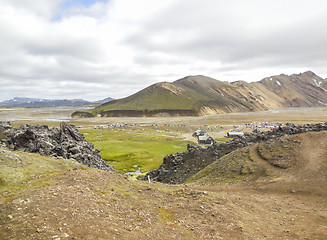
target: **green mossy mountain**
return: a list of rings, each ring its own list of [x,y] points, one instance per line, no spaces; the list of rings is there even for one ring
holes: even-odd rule
[[[106,116],[110,117],[129,116],[174,116],[197,115],[205,115],[221,113],[259,111],[277,108],[288,107],[315,107],[327,105],[327,81],[310,71],[299,74],[294,74],[289,76],[284,74],[277,76],[268,77],[258,82],[247,83],[243,81],[238,81],[230,83],[216,80],[212,78],[204,76],[189,76],[173,82],[162,82],[154,84],[128,97],[108,102],[88,111],[88,114],[74,113],[72,117],[87,117],[89,113],[93,116]]]

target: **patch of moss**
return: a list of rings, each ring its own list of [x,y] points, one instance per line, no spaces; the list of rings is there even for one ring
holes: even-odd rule
[[[14,152],[7,150],[2,150],[0,153],[0,201],[6,201],[6,199],[10,199],[20,194],[23,190],[37,188],[49,185],[51,182],[51,177],[65,172],[66,171],[76,169],[86,169],[86,167],[73,160],[59,159],[55,159],[37,154],[28,153],[16,151]]]
[[[247,180],[248,176],[252,174],[255,170],[255,164],[252,159],[250,153],[249,148],[243,148],[226,155],[219,159],[214,162],[194,175],[187,179],[186,183],[194,183],[201,184],[203,183],[208,184],[220,182],[235,182]]]
[[[220,142],[226,142],[230,140],[233,140],[233,138],[216,138],[213,140]]]
[[[166,208],[160,208],[159,211],[160,220],[164,223],[168,225],[175,225],[176,223],[176,212],[173,211],[173,210]]]
[[[0,187],[1,187],[6,185],[6,181],[2,178],[0,178]]]
[[[161,136],[161,133],[157,134],[151,129],[146,129],[142,132],[136,131],[125,132],[111,129],[105,129],[101,130],[101,134],[99,134],[99,130],[95,129],[82,130],[87,140],[93,143],[96,148],[100,149],[102,158],[107,161],[115,167],[117,171],[125,173],[132,171],[136,171],[140,167],[142,172],[144,173],[159,167],[162,163],[164,157],[169,154],[179,152],[186,151],[187,145],[193,143],[188,141],[183,141],[173,137],[167,136],[163,133],[165,136]]]

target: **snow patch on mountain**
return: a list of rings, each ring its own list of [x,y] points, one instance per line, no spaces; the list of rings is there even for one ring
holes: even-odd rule
[[[312,80],[313,80],[316,85],[317,86],[325,91],[327,91],[327,90],[322,87],[321,86],[322,82],[317,80],[313,78]]]

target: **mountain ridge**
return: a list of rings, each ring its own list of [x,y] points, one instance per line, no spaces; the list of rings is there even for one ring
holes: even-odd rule
[[[101,100],[95,101],[89,101],[82,99],[46,99],[34,98],[18,97],[14,97],[14,98],[0,102],[0,106],[3,107],[44,107],[65,106],[79,106],[87,104],[102,104],[113,100],[113,98],[109,97]]]
[[[311,71],[308,71],[303,73],[288,75],[283,74],[267,77],[257,82],[236,81],[231,83],[214,79],[203,75],[189,76],[182,78],[172,82],[161,82],[153,84],[141,90],[130,96],[107,103],[105,103],[88,111],[94,116],[106,116],[110,117],[121,116],[139,116],[206,115],[223,113],[242,112],[259,111],[277,108],[292,107],[316,107],[327,106],[327,80],[320,77]]]

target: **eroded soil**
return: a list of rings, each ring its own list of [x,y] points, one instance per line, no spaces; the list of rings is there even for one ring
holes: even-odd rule
[[[86,169],[71,170],[52,177],[50,185],[25,191],[16,198],[5,201],[0,205],[0,239],[163,239],[327,239],[327,192],[326,188],[327,158],[327,132],[319,133],[301,134],[297,138],[301,145],[294,157],[294,163],[289,169],[280,169],[266,162],[253,152],[257,146],[253,146],[250,152],[253,159],[260,167],[259,174],[247,181],[226,184],[178,185],[174,186],[151,182],[131,181],[117,173]]]

